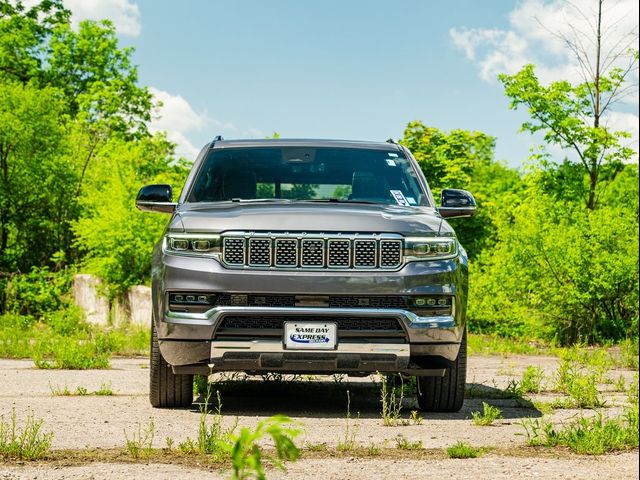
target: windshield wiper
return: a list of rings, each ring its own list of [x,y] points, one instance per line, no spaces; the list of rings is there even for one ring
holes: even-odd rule
[[[324,199],[317,199],[301,200],[301,201],[321,203],[343,203],[364,204],[387,205],[379,202],[368,201],[362,200],[352,200],[333,198],[328,198]]]
[[[269,198],[247,199],[237,198],[233,198],[229,200],[227,200],[236,203],[245,203],[268,202],[291,202],[291,200],[290,199],[278,198]]]

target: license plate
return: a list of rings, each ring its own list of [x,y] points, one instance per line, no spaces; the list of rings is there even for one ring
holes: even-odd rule
[[[284,343],[286,349],[324,349],[331,350],[336,348],[337,340],[337,327],[335,323],[313,322],[285,322],[284,327]]]

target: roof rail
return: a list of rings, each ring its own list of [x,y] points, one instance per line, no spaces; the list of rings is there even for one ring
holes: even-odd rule
[[[390,143],[393,144],[398,145],[398,142],[392,138],[390,138],[386,140],[386,143]]]

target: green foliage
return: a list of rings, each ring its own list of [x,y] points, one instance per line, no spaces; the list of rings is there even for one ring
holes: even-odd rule
[[[544,371],[542,367],[536,367],[529,365],[523,373],[522,379],[520,383],[520,386],[523,393],[538,393],[542,391],[542,383],[544,379]]]
[[[563,428],[557,428],[550,420],[542,419],[526,419],[521,423],[526,432],[527,440],[530,445],[553,447],[558,446],[566,446],[577,454],[600,455],[611,452],[629,450],[638,447],[638,406],[635,405],[625,411],[623,416],[616,418],[605,418],[599,413],[593,417],[582,417],[570,423]]]
[[[624,205],[612,206],[606,209],[589,210],[578,204],[558,204],[545,193],[538,182],[537,169],[527,176],[527,189],[520,204],[511,208],[510,217],[502,220],[499,227],[499,240],[495,248],[479,257],[480,267],[475,271],[470,293],[470,313],[473,329],[496,332],[506,335],[528,335],[533,337],[554,338],[563,343],[581,341],[592,342],[636,336],[638,327],[638,219],[635,212]]]
[[[6,310],[19,315],[29,316],[39,319],[62,308],[66,304],[64,297],[71,285],[72,279],[72,273],[66,270],[54,273],[47,267],[33,267],[28,274],[18,275],[13,276],[8,282],[5,290],[6,300]]]
[[[150,258],[153,247],[158,241],[166,223],[166,217],[146,214],[135,209],[135,197],[140,186],[146,183],[172,183],[178,192],[188,170],[182,162],[171,166],[170,149],[163,137],[159,136],[135,142],[113,141],[97,152],[96,157],[99,161],[88,178],[81,201],[83,212],[81,216],[73,225],[73,230],[76,235],[76,245],[84,255],[82,264],[85,270],[95,274],[104,280],[111,299],[132,286],[150,279]]]
[[[33,412],[29,412],[22,428],[18,424],[17,415],[14,407],[12,410],[10,421],[6,421],[4,415],[0,415],[0,458],[15,458],[23,460],[36,460],[45,457],[50,450],[53,437],[53,433],[44,433],[41,428],[45,420],[34,418]]]
[[[452,223],[461,242],[468,251],[470,258],[474,258],[485,248],[491,245],[495,231],[492,216],[495,209],[503,206],[503,195],[518,189],[519,179],[518,172],[494,161],[493,154],[496,139],[481,132],[474,132],[457,129],[447,133],[432,127],[428,127],[418,120],[408,123],[401,143],[408,147],[418,162],[429,183],[434,195],[438,199],[442,188],[459,188],[472,191],[478,204],[478,213],[473,219],[452,220]]]
[[[246,427],[242,427],[239,434],[232,439],[233,443],[222,443],[223,448],[230,454],[232,463],[232,480],[245,480],[253,477],[259,480],[266,480],[266,475],[263,465],[265,461],[272,464],[285,472],[284,461],[296,461],[300,455],[300,451],[292,440],[302,432],[289,417],[282,415],[276,415],[259,422],[253,430]],[[258,443],[262,438],[269,436],[275,447],[276,455],[266,455]]]
[[[511,107],[515,109],[521,106],[527,107],[531,119],[522,125],[522,130],[533,133],[542,132],[547,143],[570,149],[577,155],[584,174],[588,176],[587,198],[582,198],[589,210],[597,206],[597,197],[600,181],[613,177],[634,154],[633,149],[625,144],[631,133],[624,131],[613,131],[600,121],[600,117],[604,112],[609,102],[599,104],[602,96],[608,94],[611,99],[625,80],[626,73],[622,69],[616,68],[601,71],[597,86],[589,83],[574,85],[567,81],[556,81],[547,86],[541,84],[535,74],[533,65],[527,65],[519,72],[513,75],[502,74],[498,77],[505,87],[505,93],[511,101]]]
[[[491,425],[498,419],[502,419],[502,413],[500,409],[489,404],[483,401],[483,412],[476,411],[472,412],[472,417],[474,425],[481,426],[487,426]]]
[[[462,459],[475,458],[479,457],[484,453],[484,449],[480,447],[474,447],[465,443],[459,440],[457,443],[451,446],[446,449],[447,457],[455,459]]]
[[[104,329],[88,325],[84,319],[83,312],[77,307],[68,306],[60,310],[48,313],[39,321],[30,316],[24,316],[8,313],[0,316],[0,357],[9,358],[32,358],[38,368],[63,368],[73,369],[108,368],[111,356],[115,353],[130,355],[148,354],[149,336],[148,329],[132,327],[113,329]]]

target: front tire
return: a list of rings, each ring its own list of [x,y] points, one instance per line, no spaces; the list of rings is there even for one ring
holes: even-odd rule
[[[160,350],[154,321],[152,320],[151,350],[150,361],[150,402],[153,407],[160,408],[176,408],[187,407],[191,405],[193,401],[193,375],[186,375],[174,374],[171,368],[162,356]]]
[[[417,376],[417,396],[418,404],[421,410],[431,412],[456,412],[461,409],[464,401],[466,378],[467,356],[467,336],[465,328],[460,346],[458,356],[451,366],[447,368],[444,377]]]

